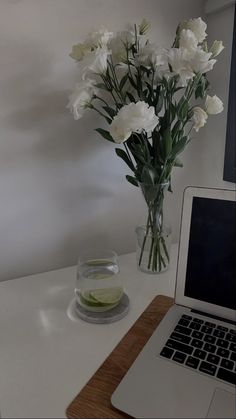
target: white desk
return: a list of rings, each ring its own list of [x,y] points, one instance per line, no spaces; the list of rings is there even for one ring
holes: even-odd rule
[[[177,246],[173,245],[171,255],[171,263],[168,271],[159,275],[147,275],[137,271],[135,253],[119,256],[121,274],[126,286],[126,291],[130,298],[131,305],[129,314],[120,321],[107,325],[97,325],[86,323],[81,320],[73,321],[67,316],[67,309],[73,296],[76,272],[76,267],[67,268],[0,283],[0,409],[2,418],[65,418],[65,409],[94,373],[155,296],[161,294],[174,297],[177,250]]]

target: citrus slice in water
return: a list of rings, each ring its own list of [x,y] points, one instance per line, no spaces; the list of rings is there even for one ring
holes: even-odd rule
[[[94,300],[96,301],[103,304],[114,304],[118,303],[121,298],[123,294],[123,290],[122,287],[115,287],[111,288],[107,288],[92,290],[90,292],[90,298],[93,298],[93,302]]]
[[[102,304],[91,296],[90,291],[86,291],[80,294],[80,299],[83,304],[90,306],[98,307],[102,305]]]

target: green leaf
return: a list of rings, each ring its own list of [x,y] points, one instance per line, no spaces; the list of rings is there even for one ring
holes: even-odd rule
[[[103,108],[111,118],[114,118],[117,114],[117,112],[113,109],[112,108],[107,106],[103,106]]]
[[[181,128],[182,122],[178,120],[175,124],[172,130],[172,135],[173,143],[176,139],[176,138],[178,135],[182,130]]]
[[[188,140],[187,136],[182,137],[174,146],[173,146],[171,155],[172,155],[173,158],[176,158],[177,155],[181,153],[184,149],[188,141]]]
[[[128,76],[128,78],[132,87],[134,87],[136,90],[137,86],[134,81],[132,77]]]
[[[157,184],[153,184],[147,183],[142,182],[140,185],[142,190],[142,192],[147,203],[149,204],[155,200],[156,199],[159,192],[159,189]]]
[[[102,89],[107,91],[108,89],[105,84],[101,83],[96,83],[96,85],[95,86],[100,89]]]
[[[125,84],[128,79],[129,75],[127,74],[124,76],[123,77],[120,82],[119,88],[121,89],[119,90],[122,90]]]
[[[154,184],[157,176],[155,169],[146,165],[144,165],[142,172],[141,178],[142,176],[142,182],[146,184]]]
[[[180,120],[184,121],[186,119],[189,107],[188,101],[185,100],[181,105],[182,106],[178,106],[177,109],[178,116],[180,119]]]
[[[196,99],[200,97],[200,98],[204,98],[204,97],[209,86],[209,83],[205,76],[202,76],[198,82],[197,87],[196,85],[195,96]]]
[[[126,93],[126,94],[128,97],[131,103],[132,102],[136,102],[135,98],[134,97],[131,93],[127,92]]]
[[[163,106],[163,103],[164,99],[162,91],[160,90],[157,102],[155,112],[156,110],[156,114],[158,114],[161,110]]]
[[[133,185],[137,187],[139,186],[139,185],[135,177],[128,175],[126,175],[126,178],[128,182],[129,182]]]
[[[114,143],[115,142],[112,137],[108,131],[100,128],[98,128],[94,130],[96,131],[104,138],[109,141]]]
[[[171,114],[171,118],[173,122],[174,121],[176,114],[176,108],[174,104],[172,102],[170,105]]]
[[[171,132],[170,128],[169,128],[165,130],[163,137],[163,141],[164,149],[166,157],[168,157],[172,149],[172,141]]]
[[[117,148],[116,147],[115,151],[117,155],[118,156],[125,162],[132,171],[135,171],[135,168],[132,162],[129,158],[124,150]]]
[[[132,148],[132,150],[131,151],[136,161],[137,162],[141,162],[142,164],[146,164],[146,161],[143,156],[143,153],[138,151],[139,150],[136,150]]]

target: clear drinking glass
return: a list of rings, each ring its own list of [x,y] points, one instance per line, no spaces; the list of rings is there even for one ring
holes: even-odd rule
[[[79,304],[88,311],[99,312],[103,312],[111,309],[118,305],[123,295],[123,288],[119,273],[118,255],[114,251],[101,249],[102,250],[87,251],[80,254],[77,267],[77,275],[75,291],[76,298]]]

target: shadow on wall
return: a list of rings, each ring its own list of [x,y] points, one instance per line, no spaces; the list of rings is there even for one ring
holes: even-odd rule
[[[106,147],[104,140],[97,141],[91,141],[94,128],[102,126],[103,122],[97,114],[90,111],[82,120],[75,121],[67,108],[68,97],[75,86],[71,86],[67,89],[63,88],[67,84],[67,80],[73,80],[71,73],[71,67],[65,72],[66,79],[58,75],[53,55],[37,44],[32,44],[28,42],[16,44],[10,42],[1,53],[7,54],[8,60],[6,66],[12,68],[4,79],[4,84],[1,88],[1,96],[7,109],[5,113],[3,122],[5,127],[15,132],[15,142],[16,148],[11,148],[11,160],[15,151],[19,160],[19,154],[28,152],[41,155],[45,158],[64,161],[68,159],[75,161],[82,158],[83,154],[90,155]],[[18,140],[16,132],[18,133],[18,137],[31,136],[30,141]],[[60,79],[61,84],[57,85]]]

